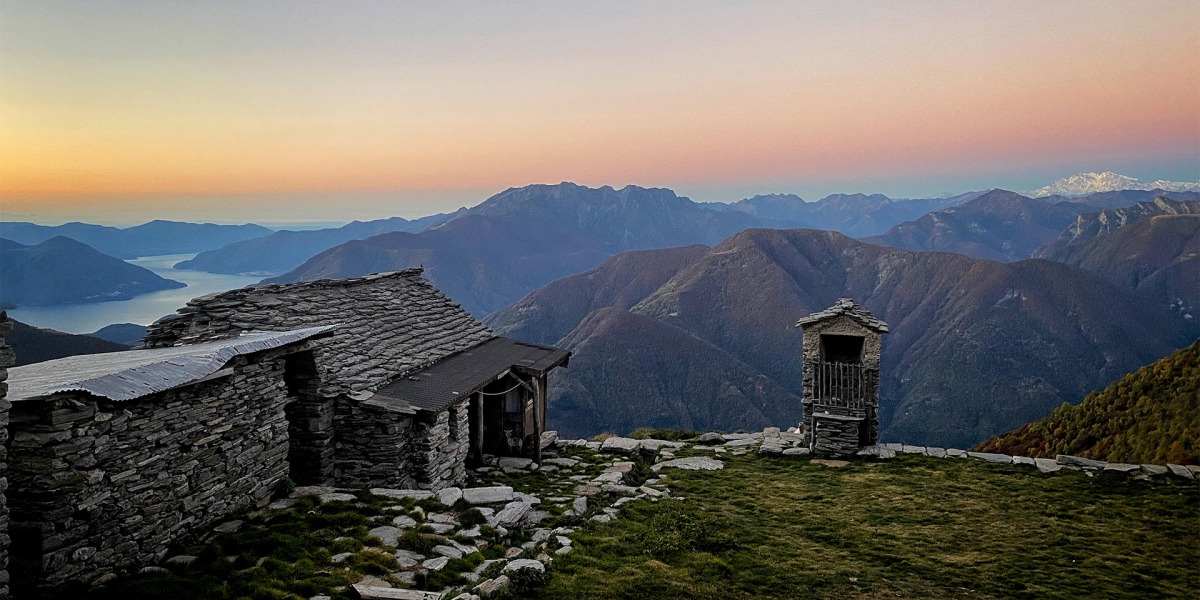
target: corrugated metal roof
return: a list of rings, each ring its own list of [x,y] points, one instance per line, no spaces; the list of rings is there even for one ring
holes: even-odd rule
[[[883,321],[858,305],[852,300],[848,298],[840,298],[834,305],[821,311],[815,312],[798,320],[795,327],[799,327],[838,316],[844,315],[873,330],[885,333],[889,331],[888,325]]]
[[[410,406],[421,410],[441,411],[456,401],[480,390],[510,369],[541,375],[569,361],[570,351],[522,342],[508,338],[498,337],[453,355],[429,367],[392,381],[376,392],[370,401]]]
[[[134,350],[101,354],[74,356],[10,369],[8,399],[12,402],[44,398],[59,392],[82,391],[116,401],[127,401],[195,382],[218,372],[234,357],[297,343],[332,331],[337,326],[328,325],[281,332],[248,332],[234,338],[191,345]]]

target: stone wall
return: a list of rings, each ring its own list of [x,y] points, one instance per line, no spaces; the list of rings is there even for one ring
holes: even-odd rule
[[[6,496],[8,486],[7,471],[8,452],[7,447],[9,411],[11,405],[5,398],[8,386],[7,381],[7,368],[15,363],[14,349],[7,345],[5,338],[10,334],[13,327],[5,312],[0,311],[0,598],[6,598],[9,594],[8,549],[9,543],[9,514]]]
[[[879,439],[878,404],[879,374],[882,338],[881,334],[862,325],[849,316],[839,315],[823,321],[806,325],[803,329],[803,367],[802,386],[805,415],[805,433],[807,446],[814,451],[833,455],[852,454],[858,446],[857,432],[854,436],[854,448],[848,448],[849,438],[848,425],[832,425],[827,430],[832,437],[821,440],[816,439],[811,414],[819,411],[837,415],[861,417],[865,419],[870,430],[868,444],[873,444]],[[863,343],[862,366],[867,370],[869,397],[865,410],[858,410],[841,407],[814,405],[815,391],[814,387],[816,363],[822,360],[821,334],[859,336],[864,338]]]
[[[820,334],[864,336],[863,359],[863,365],[868,368],[879,369],[882,338],[881,334],[863,326],[852,318],[844,315],[839,315],[820,322],[804,326],[803,331],[803,351],[805,360],[820,360],[821,354]]]
[[[423,413],[416,423],[416,435],[413,447],[413,474],[419,488],[436,490],[462,484],[466,478],[466,462],[470,444],[467,402],[464,400],[435,415]]]
[[[292,353],[286,356],[284,377],[290,401],[285,411],[289,425],[289,445],[288,462],[290,466],[290,478],[298,485],[328,485],[334,482],[335,438],[334,421],[336,399],[319,395],[320,382],[317,356],[318,350]]]
[[[337,485],[348,487],[370,487],[415,488],[417,483],[411,469],[411,449],[415,435],[413,423],[415,411],[398,409],[392,406],[343,398],[337,403],[334,428],[339,434],[335,440],[335,456],[334,479]]]
[[[327,397],[363,391],[374,391],[394,378],[495,337],[494,333],[421,277],[422,269],[410,269],[391,273],[347,279],[317,281],[239,289],[193,299],[175,315],[164,317],[150,327],[144,341],[149,348],[211,339],[235,330],[286,330],[319,325],[339,325],[332,336],[322,341],[322,395]]]
[[[234,358],[232,374],[126,402],[112,402],[80,393],[63,393],[49,399],[17,402],[12,410],[10,461],[14,589],[23,595],[55,588],[66,583],[85,583],[122,567],[155,563],[164,557],[170,543],[190,531],[208,527],[239,509],[267,504],[272,493],[287,476],[288,428],[284,408],[289,399],[284,377],[286,347]]]

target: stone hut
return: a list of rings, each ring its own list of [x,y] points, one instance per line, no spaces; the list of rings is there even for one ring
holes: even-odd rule
[[[153,324],[145,339],[146,346],[159,347],[193,342],[247,330],[284,330],[336,323],[337,327],[306,362],[304,382],[297,401],[289,406],[292,479],[299,484],[439,489],[463,482],[468,467],[479,462],[484,454],[540,458],[540,438],[545,422],[548,372],[569,362],[569,352],[500,337],[423,279],[421,268],[354,278],[245,288],[194,299],[176,313]]]
[[[60,597],[58,590],[68,582],[86,583],[118,568],[161,561],[173,540],[192,530],[209,527],[240,509],[264,506],[289,474],[289,425],[286,408],[299,394],[295,359],[311,353],[317,341],[331,332],[330,326],[280,332],[256,332],[193,345],[70,357],[10,369],[9,501],[13,592],[22,597]]]
[[[882,335],[888,332],[888,325],[847,298],[841,298],[831,307],[800,319],[796,325],[803,331],[803,398],[806,442],[813,453],[827,455],[846,455],[878,442],[879,375]]]

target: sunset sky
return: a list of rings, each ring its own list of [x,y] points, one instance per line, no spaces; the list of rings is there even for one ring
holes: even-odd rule
[[[341,221],[397,215],[411,217],[473,204],[508,187],[568,180],[587,185],[667,186],[696,200],[734,200],[758,193],[791,192],[813,200],[832,192],[877,192],[904,198],[997,187],[1022,191],[1080,171],[1111,170],[1142,179],[1200,180],[1200,2],[560,2],[26,2],[7,0],[0,7],[0,219],[134,223],[156,218],[241,222]]]

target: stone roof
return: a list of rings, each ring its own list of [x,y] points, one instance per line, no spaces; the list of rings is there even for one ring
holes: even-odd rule
[[[541,376],[557,366],[564,365],[569,360],[570,351],[527,343],[507,338],[499,337],[454,355],[428,368],[399,378],[380,389],[370,400],[374,402],[439,412],[457,401],[478,391],[501,377],[510,370]]]
[[[115,401],[127,401],[198,382],[219,372],[232,358],[297,343],[330,333],[335,326],[321,326],[281,332],[248,332],[227,339],[191,345],[73,356],[9,369],[8,397],[12,401],[36,400],[64,392],[81,391]]]
[[[888,325],[855,303],[851,298],[839,298],[834,305],[821,311],[815,312],[799,320],[795,326],[800,327],[822,321],[839,316],[847,316],[867,328],[883,333],[889,332]]]
[[[166,346],[201,341],[236,330],[284,330],[338,323],[338,328],[320,346],[318,364],[324,371],[322,394],[372,393],[398,376],[430,366],[448,357],[498,336],[423,278],[420,268],[353,278],[267,285],[243,288],[196,298],[172,315],[152,323],[145,338],[147,346]]]

